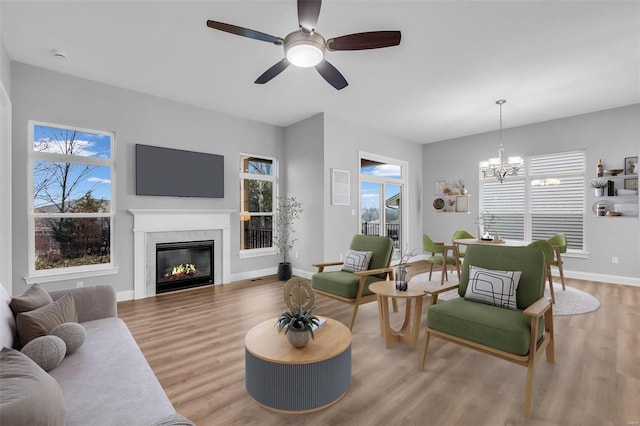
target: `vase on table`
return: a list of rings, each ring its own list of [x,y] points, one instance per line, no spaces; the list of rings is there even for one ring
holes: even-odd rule
[[[407,289],[407,280],[406,282],[407,274],[407,270],[406,266],[401,265],[396,268],[395,275],[395,284],[396,290],[402,291],[406,291]]]

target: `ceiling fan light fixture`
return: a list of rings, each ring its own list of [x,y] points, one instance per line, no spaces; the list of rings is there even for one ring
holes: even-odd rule
[[[326,43],[323,37],[317,33],[306,33],[302,31],[297,31],[290,34],[285,38],[284,45],[285,55],[288,61],[293,65],[304,68],[308,68],[316,66],[323,60],[326,47]]]

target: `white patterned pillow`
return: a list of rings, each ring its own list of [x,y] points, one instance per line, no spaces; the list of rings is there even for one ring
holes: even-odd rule
[[[358,272],[362,271],[367,270],[372,256],[372,251],[364,251],[348,250],[343,264],[342,271],[351,272]]]
[[[510,309],[517,310],[516,297],[516,292],[522,272],[520,271],[501,271],[491,270],[470,266],[469,271],[469,279],[464,298],[466,299]]]

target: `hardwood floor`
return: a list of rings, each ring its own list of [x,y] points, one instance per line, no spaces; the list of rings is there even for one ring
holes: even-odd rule
[[[275,317],[286,308],[282,292],[283,285],[274,275],[258,279],[165,294],[150,298],[118,303],[119,315],[127,324],[177,411],[200,425],[270,425],[293,424],[330,425],[639,425],[640,415],[640,288],[568,279],[567,285],[586,291],[599,299],[602,305],[597,311],[582,315],[554,317],[556,364],[547,364],[544,358],[537,361],[534,381],[533,412],[529,419],[522,416],[526,369],[516,365],[437,339],[430,342],[425,371],[418,372],[419,351],[398,345],[386,350],[378,328],[378,314],[375,302],[361,306],[353,329],[352,352],[352,383],[344,397],[331,407],[315,413],[298,415],[276,413],[261,407],[247,394],[244,382],[244,336],[251,327],[264,320]],[[348,324],[352,306],[317,295],[315,312]],[[408,267],[411,276],[425,271],[426,263],[418,262]],[[403,304],[391,320],[399,321],[404,308]],[[426,315],[426,306],[423,312],[423,328]]]

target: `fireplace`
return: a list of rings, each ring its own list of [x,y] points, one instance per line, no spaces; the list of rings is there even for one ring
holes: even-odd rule
[[[130,298],[139,299],[156,295],[156,244],[190,241],[200,241],[207,240],[214,241],[214,250],[213,283],[217,285],[231,281],[230,267],[231,255],[230,243],[231,215],[236,212],[225,210],[194,210],[132,209],[134,240],[134,291]]]
[[[214,283],[214,241],[209,240],[205,241],[197,241],[162,243],[156,244],[156,294],[200,286]]]

